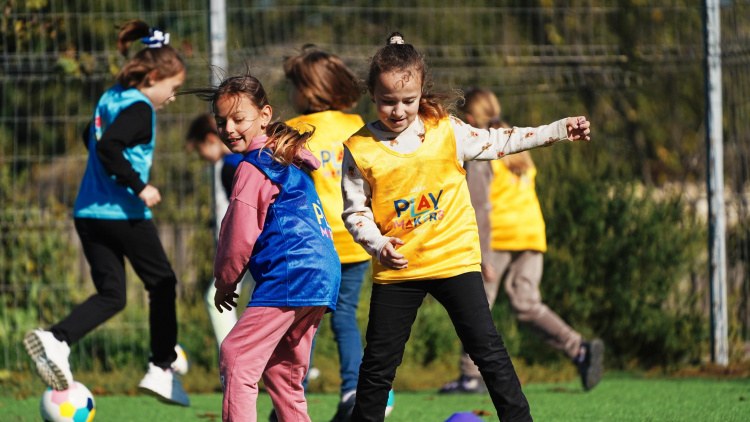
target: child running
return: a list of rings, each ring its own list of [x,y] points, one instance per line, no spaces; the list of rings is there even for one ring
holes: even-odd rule
[[[542,254],[546,251],[545,225],[535,187],[536,168],[528,151],[492,161],[473,161],[465,163],[467,182],[479,229],[484,285],[490,308],[494,305],[502,279],[511,308],[518,321],[553,347],[565,353],[577,367],[585,390],[593,389],[602,378],[604,345],[600,339],[586,340],[543,302],[539,288],[543,266]],[[496,95],[487,89],[475,88],[466,93],[462,110],[469,125],[484,129],[509,127],[501,121],[501,107]],[[460,379],[448,383],[439,391],[443,394],[470,393],[486,393],[480,372],[465,352],[460,359]]]
[[[497,332],[488,306],[480,271],[479,237],[462,165],[464,161],[497,159],[509,154],[566,140],[589,139],[589,123],[583,116],[569,118],[536,128],[514,128],[500,131],[476,129],[449,115],[441,102],[451,97],[425,91],[431,85],[423,56],[398,33],[394,33],[371,60],[367,88],[376,107],[379,120],[368,124],[345,142],[342,184],[344,203],[343,219],[348,230],[373,258],[373,286],[364,354],[360,370],[352,421],[383,421],[388,395],[419,307],[428,293],[445,307],[467,352],[479,368],[499,417],[502,421],[531,420],[529,406],[501,337]]]
[[[232,152],[245,154],[237,169],[229,206],[222,223],[214,268],[216,292],[214,304],[221,311],[236,307],[236,286],[248,268],[256,282],[252,298],[247,308],[221,345],[220,372],[224,395],[222,412],[224,421],[257,420],[256,406],[259,381],[262,377],[280,421],[310,421],[302,383],[308,369],[312,340],[326,310],[335,310],[340,280],[340,262],[333,244],[331,231],[312,180],[305,172],[319,168],[320,163],[304,146],[315,130],[300,133],[281,122],[271,123],[273,112],[263,87],[256,78],[248,75],[227,78],[216,89],[192,91],[201,98],[211,102],[220,138]]]
[[[360,116],[341,112],[356,106],[360,93],[355,74],[336,56],[307,44],[300,53],[285,60],[284,69],[287,78],[291,83],[291,99],[294,110],[302,115],[286,122],[293,127],[315,126],[315,132],[309,143],[309,149],[319,156],[322,163],[321,168],[310,173],[316,189],[323,201],[324,211],[331,225],[334,243],[341,262],[341,282],[335,312],[331,314],[331,324],[339,354],[341,385],[341,398],[332,422],[347,420],[354,406],[359,367],[362,356],[361,336],[356,317],[360,291],[364,276],[369,267],[369,254],[351,238],[340,217],[343,210],[343,200],[341,194],[341,164],[343,157],[343,142],[365,125]]]
[[[126,304],[126,273],[123,259],[127,257],[149,294],[149,312],[151,357],[147,374],[139,384],[139,389],[167,403],[189,406],[189,399],[172,367],[176,359],[177,322],[175,305],[177,280],[161,243],[149,208],[161,202],[160,191],[148,182],[156,139],[156,111],[173,100],[175,91],[185,80],[185,66],[178,52],[168,44],[169,36],[141,21],[130,21],[122,25],[117,44],[119,51],[127,58],[127,48],[133,40],[141,39],[147,46],[126,63],[116,77],[117,84],[102,95],[95,109],[93,119],[84,132],[84,140],[89,153],[87,165],[74,208],[74,223],[91,270],[91,274],[97,293],[78,306],[63,320],[46,331],[39,329],[26,333],[24,344],[45,384],[57,390],[65,390],[74,382],[68,360],[71,345],[124,308]]]
[[[229,203],[235,171],[243,157],[242,154],[231,153],[219,137],[214,117],[207,113],[195,117],[188,129],[186,137],[186,146],[188,150],[196,150],[203,159],[213,165],[214,178],[215,221],[217,242],[222,220],[226,212]],[[216,339],[218,347],[238,320],[236,312],[223,313],[215,308],[214,299],[216,291],[214,278],[207,287],[204,296],[205,303]],[[247,273],[245,277],[238,285],[238,291],[251,288],[253,284],[252,278]]]

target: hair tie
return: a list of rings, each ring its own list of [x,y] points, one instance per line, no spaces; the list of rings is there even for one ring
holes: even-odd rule
[[[388,44],[390,45],[395,44],[404,44],[405,42],[402,36],[398,35],[395,35],[391,37],[390,36]]]
[[[146,44],[147,48],[160,48],[164,46],[169,44],[170,33],[163,33],[160,29],[156,28],[150,28],[150,36],[141,38],[141,43]]]

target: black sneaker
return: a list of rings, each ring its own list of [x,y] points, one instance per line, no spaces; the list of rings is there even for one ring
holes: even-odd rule
[[[484,394],[488,392],[481,377],[472,377],[464,375],[461,375],[458,380],[452,381],[443,385],[439,391],[440,394]]]
[[[352,414],[356,399],[356,393],[349,395],[346,401],[339,402],[336,414],[334,416],[330,422],[350,422]]]
[[[276,413],[275,408],[272,408],[272,409],[269,416],[269,422],[279,422],[279,420]]]
[[[578,368],[584,390],[588,391],[592,389],[600,382],[603,375],[603,356],[605,348],[603,342],[597,338],[589,342],[584,341],[581,345],[581,350],[576,358],[573,359]]]

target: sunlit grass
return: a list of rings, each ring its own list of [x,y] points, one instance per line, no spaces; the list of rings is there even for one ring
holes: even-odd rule
[[[522,386],[530,404],[535,421],[684,421],[689,420],[712,421],[746,421],[750,412],[750,381],[746,378],[654,378],[626,373],[607,373],[602,383],[589,393],[583,391],[578,380],[549,383],[528,383]],[[110,395],[96,393],[97,421],[139,422],[156,420],[165,422],[199,420],[205,421],[220,420],[221,406],[221,393],[191,394],[192,406],[187,408],[164,405],[147,396],[122,394]],[[485,395],[438,395],[435,388],[421,391],[407,391],[396,389],[395,407],[387,422],[408,422],[417,421],[442,422],[456,412],[475,412],[483,420],[498,420],[490,398]],[[27,385],[34,386],[33,393],[24,398],[0,395],[0,413],[3,421],[40,421],[38,407],[43,387],[35,380]],[[313,421],[329,421],[335,412],[338,395],[334,393],[308,393],[308,411]],[[261,393],[258,403],[259,421],[265,421],[271,409],[271,401],[267,394]],[[137,376],[133,381],[134,386],[138,380]],[[9,382],[6,377],[3,386]]]

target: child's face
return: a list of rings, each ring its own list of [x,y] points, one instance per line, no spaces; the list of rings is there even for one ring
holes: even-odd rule
[[[229,152],[221,139],[216,134],[210,133],[201,141],[192,141],[192,148],[196,150],[203,159],[213,164],[219,161]]]
[[[159,110],[164,106],[174,100],[175,91],[181,86],[185,79],[185,70],[175,75],[152,83],[147,86],[144,84],[138,88],[151,102],[155,110]]]
[[[249,149],[252,139],[265,133],[265,129],[272,117],[272,108],[267,105],[260,110],[256,108],[248,96],[244,94],[222,97],[216,102],[214,113],[219,136],[224,144],[234,153],[244,153]]]
[[[401,132],[411,125],[418,114],[419,106],[422,90],[420,77],[412,71],[394,71],[396,72],[381,73],[377,79],[371,96],[376,105],[378,119],[390,130],[394,132]]]

